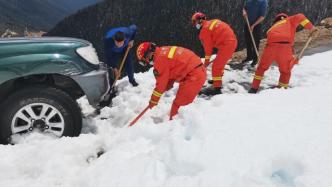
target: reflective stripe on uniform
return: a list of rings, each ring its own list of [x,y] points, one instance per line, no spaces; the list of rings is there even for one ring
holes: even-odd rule
[[[213,30],[214,26],[217,24],[218,20],[214,20],[209,27],[209,30]]]
[[[177,48],[178,47],[171,47],[171,48],[168,54],[168,58],[171,59],[174,57],[175,52]]]
[[[212,80],[215,81],[221,81],[222,79],[222,77],[212,77]]]
[[[158,102],[151,100],[150,99],[150,103],[157,104],[158,104]]]
[[[279,82],[279,85],[277,86],[284,88],[288,88],[288,84],[286,84]]]
[[[161,97],[162,95],[163,94],[159,92],[154,90],[152,95],[156,96],[157,97]]]
[[[282,20],[273,25],[267,32],[268,33],[269,32],[276,27],[287,22],[287,19],[283,19],[285,20]]]
[[[254,75],[254,79],[259,80],[263,80],[263,76]]]
[[[309,23],[311,22],[307,19],[306,19],[300,23],[304,28],[308,23]]]

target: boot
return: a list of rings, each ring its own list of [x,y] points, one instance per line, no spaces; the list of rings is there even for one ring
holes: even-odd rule
[[[244,64],[248,64],[247,63],[253,60],[252,58],[247,58],[241,62]]]
[[[250,65],[251,67],[255,67],[258,61],[256,60],[254,60]]]
[[[130,80],[130,84],[134,87],[137,87],[139,85],[135,80],[135,79],[131,81]]]
[[[209,87],[204,89],[198,94],[201,95],[212,96],[222,94],[221,89],[220,87],[216,88],[212,87]]]
[[[213,80],[208,80],[208,84],[213,84]]]
[[[247,92],[251,94],[256,94],[258,91],[258,89],[252,88]]]

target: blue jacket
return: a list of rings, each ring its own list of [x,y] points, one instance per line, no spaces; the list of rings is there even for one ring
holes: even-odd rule
[[[248,18],[251,25],[255,23],[258,19],[260,16],[265,17],[267,13],[268,5],[268,1],[266,0],[246,0],[245,3],[244,8],[247,12],[248,14]]]
[[[127,47],[128,47],[128,43],[132,40],[134,40],[136,34],[137,28],[137,26],[135,25],[131,25],[128,27],[120,27],[114,28],[108,31],[106,34],[104,41],[105,48],[105,53],[107,61],[106,63],[112,67],[116,67],[118,62],[114,62],[118,60],[114,57],[117,56],[118,56],[119,53],[124,53]],[[114,40],[113,41],[113,36],[120,31],[125,33],[125,38],[124,45],[121,47],[120,48],[116,46]]]

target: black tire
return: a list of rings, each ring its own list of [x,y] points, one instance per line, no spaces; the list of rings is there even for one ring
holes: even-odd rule
[[[10,143],[10,137],[13,133],[11,127],[12,120],[17,112],[22,108],[30,104],[37,103],[44,103],[53,107],[57,109],[61,114],[63,118],[64,124],[63,132],[61,136],[67,136],[72,137],[77,136],[80,134],[82,127],[82,116],[81,111],[76,101],[65,92],[58,88],[40,85],[33,85],[33,86],[22,88],[9,96],[5,100],[1,105],[2,112],[0,114],[0,143],[5,144]]]

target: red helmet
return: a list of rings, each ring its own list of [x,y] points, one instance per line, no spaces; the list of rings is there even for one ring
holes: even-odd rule
[[[206,20],[206,15],[205,14],[200,12],[195,12],[197,13],[193,14],[192,19],[192,24],[195,25],[197,21],[202,20]]]
[[[145,66],[150,63],[150,60],[152,59],[148,59],[147,56],[149,53],[150,52],[154,52],[156,47],[156,44],[155,44],[151,42],[144,42],[140,44],[137,49],[136,54],[140,64],[144,66]]]
[[[282,13],[278,14],[275,18],[274,23],[278,22],[279,21],[288,17],[288,15],[284,13]]]

